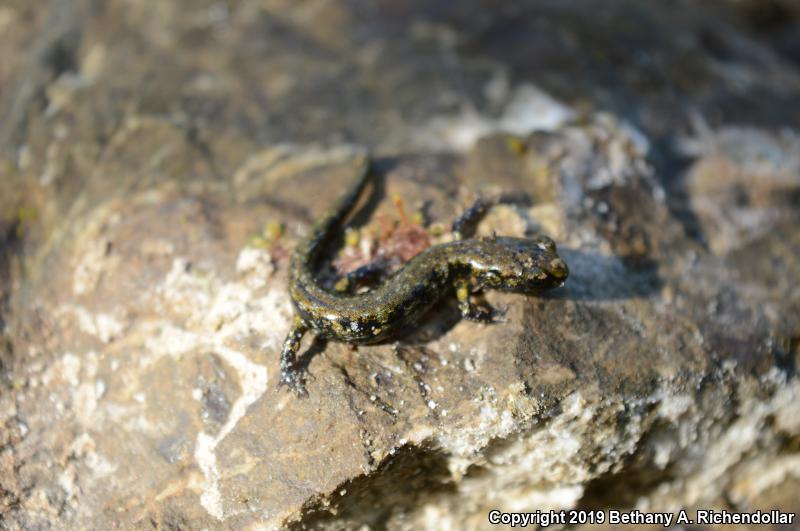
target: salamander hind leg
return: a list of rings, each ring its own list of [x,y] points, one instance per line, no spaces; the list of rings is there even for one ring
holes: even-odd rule
[[[308,325],[299,316],[295,316],[292,326],[284,342],[280,358],[280,365],[281,373],[279,386],[286,386],[300,396],[307,396],[307,392],[304,385],[304,372],[298,364],[297,355],[303,337],[308,330]]]
[[[468,280],[464,280],[455,282],[455,290],[459,309],[463,318],[473,321],[487,323],[494,323],[505,322],[503,316],[505,313],[505,309],[496,309],[486,304],[479,305],[472,302],[470,285]]]

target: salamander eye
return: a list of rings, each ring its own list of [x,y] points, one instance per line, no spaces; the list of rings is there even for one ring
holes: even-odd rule
[[[550,252],[556,252],[556,246],[554,241],[548,237],[541,237],[541,238],[537,245],[540,249]]]
[[[483,279],[487,282],[492,283],[500,282],[502,278],[502,272],[496,268],[487,270],[483,275]]]

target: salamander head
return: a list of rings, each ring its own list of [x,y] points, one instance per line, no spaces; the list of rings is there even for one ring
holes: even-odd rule
[[[562,286],[569,274],[568,266],[557,253],[555,243],[549,237],[541,236],[533,239],[513,238],[497,238],[487,241],[487,253],[471,263],[472,273],[480,283],[487,288],[524,293],[534,293]]]

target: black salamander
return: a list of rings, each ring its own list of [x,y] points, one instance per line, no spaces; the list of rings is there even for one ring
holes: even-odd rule
[[[414,323],[443,296],[455,293],[462,316],[470,320],[491,321],[493,312],[472,302],[469,295],[478,289],[492,289],[531,294],[561,286],[568,276],[568,267],[557,253],[553,240],[545,236],[530,239],[503,237],[461,239],[433,246],[418,254],[380,285],[365,293],[357,294],[338,293],[324,289],[316,279],[315,272],[326,245],[332,240],[369,181],[371,170],[367,157],[359,165],[359,175],[347,192],[297,246],[291,259],[289,275],[289,291],[295,310],[294,320],[281,352],[281,384],[305,395],[302,370],[298,365],[296,357],[303,336],[310,331],[323,338],[354,344],[368,344],[387,340],[403,327]],[[454,222],[454,228],[464,227],[464,220]]]

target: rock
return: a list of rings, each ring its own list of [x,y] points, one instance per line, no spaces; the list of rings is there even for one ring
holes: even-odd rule
[[[721,255],[746,245],[784,219],[794,219],[797,213],[793,206],[800,194],[800,139],[793,131],[786,130],[774,133],[757,129],[727,128],[716,132],[705,131],[697,138],[684,142],[684,152],[697,159],[689,170],[687,182],[693,210],[697,213],[702,231],[710,248]]]
[[[526,2],[475,18],[471,1],[437,9],[421,3],[381,4],[371,12],[336,3],[246,2],[192,10],[181,2],[135,5],[74,2],[41,6],[47,18],[16,2],[0,9],[0,38],[14,53],[25,48],[28,67],[0,67],[0,153],[0,386],[0,521],[4,527],[351,528],[485,528],[489,510],[606,509],[653,511],[706,508],[798,511],[800,326],[797,126],[800,77],[780,44],[749,33],[742,6],[688,4],[681,11],[614,1],[607,17],[586,10]],[[278,389],[278,353],[291,319],[286,270],[293,245],[345,187],[364,148],[372,150],[378,177],[373,195],[356,217],[358,256],[331,261],[344,270],[387,245],[395,255],[448,238],[445,228],[478,194],[505,198],[477,227],[478,234],[530,235],[541,231],[554,237],[572,273],[565,287],[540,297],[487,292],[488,303],[507,308],[504,322],[488,326],[460,320],[452,300],[443,301],[413,333],[395,343],[363,347],[305,341],[310,377],[307,400]],[[639,65],[620,74],[619,61]]]

